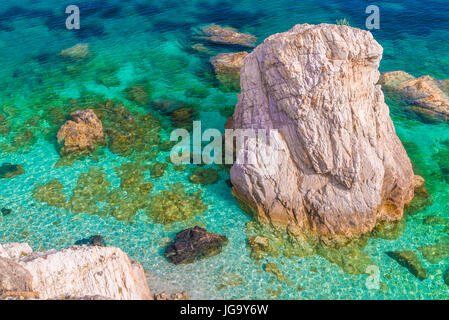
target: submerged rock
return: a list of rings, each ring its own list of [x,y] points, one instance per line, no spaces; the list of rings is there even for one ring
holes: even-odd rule
[[[438,263],[443,260],[449,258],[449,237],[444,237],[438,242],[434,244],[420,247],[419,249],[421,252],[424,258],[425,259],[431,263],[434,264]]]
[[[82,59],[88,57],[90,54],[89,49],[89,45],[87,44],[78,44],[74,46],[61,51],[61,56],[76,59]]]
[[[255,41],[256,43],[257,38],[249,34],[241,33],[234,29],[229,27],[222,27],[218,25],[211,25],[203,28],[202,30],[205,39],[215,43],[223,44],[238,45],[249,47],[254,47]]]
[[[92,109],[83,110],[74,112],[70,115],[72,120],[67,121],[58,131],[57,136],[58,143],[62,144],[63,146],[60,151],[61,155],[65,155],[71,153],[81,153],[93,150],[97,144],[104,144],[104,139],[103,126],[101,121],[97,116]]]
[[[218,80],[224,85],[237,90],[240,88],[240,71],[243,66],[243,59],[249,54],[246,52],[239,52],[237,53],[222,53],[216,56],[211,59],[211,63],[213,66]]]
[[[228,241],[226,236],[216,234],[209,232],[202,228],[195,226],[194,228],[190,228],[182,231],[177,234],[173,242],[166,249],[164,254],[167,259],[176,264],[190,263],[208,257],[218,254],[222,251],[222,247],[226,245]]]
[[[445,284],[448,286],[449,286],[449,269],[445,271],[443,275],[443,279]]]
[[[51,206],[63,208],[67,207],[67,196],[63,193],[64,187],[58,179],[53,179],[43,185],[37,185],[33,190],[33,198],[41,202],[44,202]]]
[[[279,282],[284,282],[291,287],[292,283],[278,268],[276,264],[272,263],[266,263],[264,266],[264,271],[271,273],[276,277]]]
[[[188,220],[192,218],[197,214],[201,213],[207,210],[207,205],[202,201],[201,190],[193,193],[187,193],[183,185],[179,183],[171,185],[169,188],[159,193],[152,197],[149,205],[146,209],[147,214],[152,217],[155,223],[169,224],[175,222]]]
[[[449,118],[449,93],[447,85],[447,80],[438,81],[438,80],[428,75],[416,78],[402,71],[384,72],[379,83],[388,90],[398,93],[410,104],[415,105],[409,109],[432,120],[440,120],[447,121]]]
[[[151,175],[152,178],[158,178],[162,177],[168,165],[168,163],[156,162],[149,165],[149,168]]]
[[[432,198],[426,187],[424,178],[418,175],[415,175],[414,180],[414,197],[412,202],[407,205],[407,214],[412,215],[422,211],[427,207],[433,204]]]
[[[400,140],[397,136],[380,86],[376,85],[379,78],[378,68],[383,51],[370,32],[350,27],[325,24],[315,25],[302,24],[296,26],[288,32],[272,35],[245,58],[245,64],[241,72],[241,90],[232,120],[228,123],[235,129],[274,129],[269,145],[242,148],[236,153],[254,159],[253,163],[235,163],[230,170],[234,196],[262,221],[285,226],[289,224],[297,225],[306,233],[312,233],[336,241],[357,237],[373,230],[377,222],[384,220],[397,221],[402,218],[404,206],[413,199],[414,177],[411,163]]]
[[[106,244],[103,237],[100,235],[95,235],[85,239],[79,240],[74,244],[77,245],[81,245],[96,246],[105,247],[106,245]]]
[[[12,213],[12,210],[7,208],[1,208],[1,209],[0,211],[3,216],[6,216]]]
[[[427,278],[427,271],[422,265],[419,259],[413,252],[409,251],[391,251],[386,254],[398,262],[402,266],[408,269],[414,276],[420,280],[423,280]]]
[[[16,164],[7,163],[3,163],[0,167],[0,179],[10,179],[20,175],[24,174],[24,170],[23,166]]]
[[[248,243],[251,249],[251,258],[254,260],[261,260],[265,255],[266,254],[273,250],[270,244],[270,242],[268,238],[260,236],[254,236],[248,238]]]
[[[128,97],[129,100],[134,101],[141,105],[145,105],[148,104],[149,100],[148,94],[144,86],[134,86],[132,87],[126,89],[126,90]]]
[[[407,81],[414,79],[415,78],[411,75],[403,71],[395,71],[391,72],[385,72],[381,73],[380,77],[378,82],[383,88],[391,90],[396,89],[398,84]]]
[[[218,171],[212,168],[208,168],[198,167],[193,170],[191,175],[189,177],[189,181],[195,184],[200,184],[205,185],[212,184],[216,183],[219,179]]]
[[[111,299],[136,300],[152,300],[144,270],[140,264],[130,259],[122,250],[113,247],[85,246],[70,247],[59,251],[51,250],[44,252],[28,253],[24,255],[19,255],[10,248],[6,251],[0,244],[0,257],[10,259],[15,263],[14,270],[19,270],[19,264],[21,273],[17,274],[5,273],[8,277],[20,275],[20,281],[12,283],[16,286],[11,289],[29,291],[38,293],[40,299],[60,299],[66,297],[76,297],[99,296]],[[14,244],[20,251],[24,244]],[[31,274],[31,287],[28,279],[28,274]]]

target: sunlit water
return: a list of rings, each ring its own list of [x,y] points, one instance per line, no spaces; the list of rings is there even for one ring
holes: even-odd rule
[[[0,164],[5,162],[23,165],[26,173],[12,179],[0,179],[0,208],[9,208],[13,212],[0,218],[0,242],[26,241],[36,250],[66,247],[87,236],[101,233],[108,245],[120,247],[148,270],[150,287],[154,291],[186,291],[194,298],[362,299],[389,299],[393,298],[444,299],[449,298],[449,287],[443,282],[443,274],[449,267],[447,259],[433,265],[423,258],[418,248],[441,240],[446,235],[448,225],[425,225],[422,220],[429,214],[449,218],[448,200],[449,148],[449,129],[447,124],[427,123],[404,111],[407,106],[387,96],[387,101],[399,136],[404,143],[418,173],[424,176],[434,204],[423,211],[408,217],[406,230],[395,240],[371,239],[364,249],[379,268],[382,286],[380,290],[370,290],[366,287],[367,275],[350,275],[318,255],[306,258],[266,258],[258,262],[251,260],[245,230],[250,218],[238,207],[225,181],[230,177],[221,169],[219,182],[208,186],[193,185],[188,179],[190,171],[176,172],[170,164],[161,179],[153,179],[148,175],[145,180],[154,182],[153,195],[162,190],[170,183],[179,181],[190,191],[203,190],[203,198],[209,209],[190,221],[166,226],[154,223],[142,210],[130,221],[120,221],[111,216],[91,215],[49,206],[34,199],[32,195],[34,187],[57,178],[64,186],[64,192],[70,196],[79,176],[93,166],[102,168],[114,188],[121,183],[114,169],[127,159],[105,149],[103,155],[79,160],[70,166],[54,167],[60,158],[53,138],[44,137],[44,129],[48,127],[48,109],[54,105],[61,106],[69,99],[78,99],[98,95],[124,103],[130,109],[152,111],[149,105],[143,108],[126,99],[125,88],[144,82],[151,90],[151,100],[174,99],[194,104],[204,128],[224,129],[226,114],[220,111],[236,104],[236,92],[223,90],[215,79],[208,60],[216,53],[243,50],[238,47],[206,45],[211,52],[202,55],[190,47],[201,42],[195,37],[197,28],[212,23],[231,26],[258,37],[258,43],[271,34],[284,31],[299,23],[334,23],[345,16],[353,27],[365,28],[365,1],[348,0],[310,1],[285,0],[190,1],[80,1],[81,27],[79,31],[65,29],[65,7],[71,3],[56,1],[16,1],[3,1],[0,5],[0,109],[12,128],[8,137],[0,136]],[[381,8],[381,28],[372,32],[384,48],[381,70],[403,70],[417,76],[428,74],[440,79],[449,79],[449,12],[446,0],[420,1],[375,2]],[[172,265],[162,254],[167,243],[179,230],[196,224],[203,226],[210,231],[226,235],[230,242],[219,255],[188,265]],[[384,253],[391,250],[411,250],[417,254],[428,273],[428,279],[420,281]],[[59,52],[78,43],[89,43],[92,56],[75,72],[69,72],[67,61],[59,57]],[[270,273],[264,271],[263,264],[274,261],[291,283],[280,282]],[[34,137],[13,139],[28,128]],[[156,160],[166,162],[167,152],[160,152]],[[111,77],[113,84],[101,80],[102,72]],[[160,135],[166,137],[170,129],[165,126]]]

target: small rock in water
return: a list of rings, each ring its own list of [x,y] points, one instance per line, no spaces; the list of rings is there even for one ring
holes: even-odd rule
[[[413,252],[409,251],[391,251],[386,254],[398,262],[402,266],[406,268],[416,277],[421,280],[427,279],[427,272],[421,264],[419,259]]]
[[[93,150],[97,144],[104,144],[104,137],[103,126],[101,121],[92,109],[87,109],[85,110],[76,111],[70,114],[72,120],[68,120],[58,131],[57,136],[58,143],[62,145],[62,147],[60,151],[61,155],[66,155],[72,153],[80,153]]]
[[[227,244],[228,240],[225,235],[220,235],[209,232],[202,228],[195,226],[196,227],[183,230],[177,234],[173,242],[165,249],[165,257],[175,264],[189,263],[218,254],[222,251],[222,247]]]
[[[98,246],[105,247],[106,245],[106,244],[103,237],[100,235],[96,235],[80,240],[78,240],[75,244],[75,245],[79,245]]]
[[[239,45],[249,47],[254,47],[257,39],[255,36],[248,34],[241,33],[234,29],[229,27],[222,27],[218,25],[211,25],[201,29],[204,35],[206,40],[216,43],[222,44]]]
[[[61,56],[70,58],[75,59],[81,59],[86,58],[90,54],[88,46],[90,46],[87,44],[78,44],[74,46],[61,51]]]
[[[19,175],[25,174],[24,173],[24,168],[20,165],[8,163],[3,163],[0,167],[0,179],[3,178],[13,178]]]
[[[5,216],[11,214],[12,210],[7,208],[3,208],[0,210],[3,216]]]

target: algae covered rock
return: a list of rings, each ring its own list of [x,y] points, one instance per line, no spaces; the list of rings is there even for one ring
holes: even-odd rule
[[[205,185],[212,184],[216,183],[219,179],[218,171],[212,168],[208,168],[198,167],[192,171],[192,173],[189,177],[189,181],[195,184],[200,184]]]
[[[237,90],[240,88],[240,71],[243,66],[243,59],[249,54],[246,52],[238,52],[236,53],[222,53],[216,56],[211,59],[211,64],[213,65],[217,78],[223,85],[228,86],[232,89]]]
[[[0,167],[0,179],[10,179],[20,175],[24,174],[24,169],[22,165],[7,163],[3,163]]]
[[[248,239],[248,243],[251,249],[251,258],[254,260],[259,260],[261,259],[268,253],[272,250],[269,239],[265,237],[259,236],[255,236],[253,237],[249,237]]]
[[[141,86],[134,86],[126,89],[127,95],[128,100],[134,101],[139,104],[142,105],[147,105],[149,102],[149,97],[145,87]]]
[[[221,44],[238,45],[249,47],[253,47],[257,39],[256,37],[249,34],[241,33],[235,29],[228,27],[222,27],[218,25],[210,25],[203,28],[202,29],[203,34],[203,38],[212,42]]]
[[[83,59],[89,56],[90,54],[89,50],[89,46],[86,42],[85,44],[76,44],[75,46],[65,49],[60,52],[61,56],[70,58],[75,59]]]
[[[47,203],[48,205],[56,207],[65,208],[67,205],[67,196],[63,193],[64,187],[60,181],[56,179],[53,179],[43,185],[38,185],[34,188],[33,193],[33,198],[41,202]]]
[[[72,119],[66,122],[60,129],[57,134],[58,143],[63,145],[60,151],[61,155],[65,155],[71,153],[82,153],[92,151],[97,144],[103,144],[104,140],[104,135],[102,122],[97,116],[92,109],[83,110],[74,112],[70,115]]]
[[[202,228],[197,226],[178,232],[174,240],[166,249],[164,254],[167,259],[176,264],[190,263],[202,259],[221,253],[222,247],[226,245],[228,241],[226,236],[216,234],[209,232]]]
[[[421,252],[424,258],[425,259],[431,263],[434,264],[438,263],[443,260],[449,258],[449,237],[444,237],[438,242],[434,244],[420,247],[419,249]]]
[[[447,80],[442,80],[440,81],[428,75],[423,76],[416,78],[402,71],[396,71],[383,73],[379,82],[383,88],[396,93],[403,97],[406,101],[412,105],[408,108],[412,111],[432,120],[447,121],[449,116],[449,94]]]
[[[149,165],[149,168],[151,175],[152,178],[158,178],[162,177],[168,165],[168,163],[156,162]]]
[[[111,184],[107,179],[106,175],[100,168],[94,167],[90,167],[88,172],[81,173],[78,179],[72,195],[69,200],[69,207],[72,212],[80,213],[83,212],[92,214],[96,214],[100,213],[100,209],[96,203],[107,200],[108,192]]]
[[[386,254],[396,261],[402,266],[408,269],[414,276],[420,280],[423,280],[427,278],[427,271],[422,265],[419,259],[413,252],[409,251],[391,251]]]
[[[157,194],[151,198],[149,206],[146,209],[147,214],[152,217],[155,223],[169,224],[175,222],[192,219],[196,214],[199,214],[207,210],[207,205],[202,201],[201,191],[191,193],[187,193],[183,185],[179,183],[172,185],[167,189]]]

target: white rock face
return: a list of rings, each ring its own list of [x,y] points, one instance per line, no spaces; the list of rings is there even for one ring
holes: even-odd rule
[[[258,160],[251,164],[234,164],[230,171],[234,194],[246,205],[253,208],[260,220],[281,225],[290,225],[298,233],[316,234],[323,238],[353,238],[373,229],[377,221],[402,219],[404,205],[413,199],[413,182],[414,176],[409,158],[396,134],[380,85],[376,85],[379,78],[378,69],[383,50],[369,32],[350,27],[324,24],[316,25],[303,24],[296,26],[288,32],[272,35],[244,59],[244,66],[241,72],[241,93],[231,122],[234,129],[277,129],[273,143],[279,147],[278,161],[265,161],[274,155],[264,155],[266,147],[241,149],[237,153],[246,153],[246,157]]]
[[[39,299],[57,299],[67,297],[101,296],[112,299],[129,299],[133,300],[152,299],[142,266],[129,258],[122,250],[112,247],[86,246],[74,246],[60,251],[52,250],[43,252],[14,255],[10,255],[11,259],[29,272],[32,277],[32,291],[39,292]],[[25,244],[15,244],[16,252],[30,246]],[[7,252],[0,247],[0,257]]]

